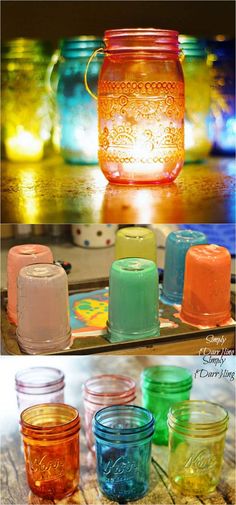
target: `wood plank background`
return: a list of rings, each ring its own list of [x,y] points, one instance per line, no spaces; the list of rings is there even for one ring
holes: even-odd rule
[[[2,438],[1,491],[1,505],[50,504],[109,505],[115,505],[103,496],[98,488],[95,469],[95,461],[87,449],[83,424],[83,408],[80,388],[83,381],[92,374],[119,372],[133,377],[139,384],[140,372],[147,366],[158,364],[173,364],[187,366],[194,371],[199,365],[201,359],[185,357],[177,358],[157,357],[115,357],[111,360],[98,356],[96,357],[75,357],[59,358],[46,358],[53,360],[52,366],[59,366],[63,359],[64,370],[68,376],[69,388],[67,401],[79,408],[82,420],[82,426],[80,434],[81,453],[80,474],[80,486],[73,496],[59,501],[42,500],[30,493],[26,481],[22,450],[17,422],[14,424],[8,413],[7,405],[2,405],[4,416],[4,423],[5,427]],[[234,433],[234,383],[223,379],[219,380],[209,379],[195,379],[192,393],[192,399],[207,399],[221,404],[228,410],[230,417],[229,429],[227,433],[224,461],[221,478],[217,491],[208,497],[189,497],[175,494],[171,489],[167,474],[167,461],[168,447],[152,446],[152,465],[150,491],[144,498],[136,502],[139,505],[235,505],[235,481],[234,448],[235,444]],[[7,358],[1,359],[15,361],[16,370],[27,363],[31,366],[33,358]],[[136,403],[140,403],[140,390],[138,396]],[[9,389],[9,397],[15,393]],[[9,387],[6,379],[5,384]],[[4,376],[1,381],[4,383]]]

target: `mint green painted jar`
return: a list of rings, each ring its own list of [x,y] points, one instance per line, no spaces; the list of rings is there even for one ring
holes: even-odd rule
[[[141,379],[142,397],[143,406],[150,411],[151,411],[155,419],[155,431],[154,433],[153,442],[158,445],[168,445],[168,433],[167,418],[169,410],[175,403],[186,400],[189,400],[192,386],[192,373],[188,369],[176,366],[154,366],[145,369],[142,373]]]
[[[156,265],[153,261],[140,258],[124,258],[113,262],[110,273],[109,305],[108,324],[107,322],[108,338],[109,342],[120,342],[128,340],[138,340],[160,335],[158,312],[158,303],[159,295],[158,274]]]

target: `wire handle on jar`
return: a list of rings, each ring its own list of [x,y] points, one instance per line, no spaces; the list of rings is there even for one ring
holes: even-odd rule
[[[53,72],[58,62],[63,60],[60,49],[59,49],[54,52],[54,53],[47,68],[46,75],[46,88],[49,94],[51,95],[55,95],[56,93],[58,82],[57,83],[55,89],[53,87],[51,77],[52,79]]]
[[[105,52],[104,49],[105,48],[99,48],[95,50],[89,58],[86,67],[84,77],[84,82],[86,90],[90,95],[91,96],[96,100],[98,99],[97,95],[95,95],[89,87],[87,76],[88,75],[88,71],[90,64],[92,61],[97,55],[97,54],[101,54]]]

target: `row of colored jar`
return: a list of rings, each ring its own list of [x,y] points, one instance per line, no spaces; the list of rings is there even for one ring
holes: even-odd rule
[[[11,322],[17,325],[17,338],[22,351],[31,354],[36,354],[60,351],[70,346],[71,334],[69,316],[69,307],[68,280],[64,270],[59,264],[53,264],[53,257],[51,251],[47,246],[32,244],[28,245],[15,246],[9,250],[7,271],[8,275],[8,316]],[[166,247],[164,278],[160,298],[163,303],[172,305],[181,304],[180,319],[189,325],[212,327],[228,324],[231,317],[230,294],[231,270],[231,256],[226,248],[212,244],[208,245],[206,237],[203,233],[189,230],[179,230],[168,234]],[[123,228],[117,232],[116,249],[116,259],[110,268],[107,337],[110,342],[118,342],[156,337],[160,335],[159,309],[159,282],[156,261],[156,246],[154,233],[145,227]],[[136,253],[138,257],[132,257]]]
[[[139,499],[148,493],[151,457],[151,443],[166,444],[169,436],[169,451],[168,474],[172,486],[175,490],[187,495],[206,495],[214,491],[219,481],[223,459],[225,436],[228,425],[228,414],[221,406],[205,401],[189,400],[192,383],[191,373],[186,368],[162,366],[146,368],[142,375],[143,407],[135,406],[136,386],[134,381],[128,377],[112,375],[97,376],[87,380],[83,387],[86,435],[89,449],[96,452],[97,477],[100,489],[109,499],[122,503]],[[35,494],[48,499],[60,499],[74,492],[79,482],[79,441],[80,417],[77,409],[62,403],[58,403],[58,398],[63,402],[64,375],[59,370],[48,368],[34,368],[19,372],[16,376],[16,385],[19,408],[21,412],[20,420],[23,439],[27,476],[29,487]],[[25,408],[24,396],[29,406],[22,411],[22,399]],[[48,400],[50,403],[34,404],[39,397],[42,403]]]
[[[3,44],[3,93],[2,134],[5,156],[12,161],[40,160],[48,147],[52,129],[54,145],[68,163],[97,164],[97,149],[101,169],[109,181],[121,183],[148,183],[169,182],[177,176],[184,162],[184,95],[183,72],[186,84],[185,139],[186,161],[202,160],[210,151],[212,142],[221,153],[234,151],[233,131],[235,127],[234,110],[234,91],[233,74],[230,63],[234,58],[234,45],[232,41],[216,41],[209,45],[212,79],[212,116],[209,115],[210,101],[210,80],[206,54],[206,43],[193,37],[180,36],[173,30],[133,29],[129,30],[110,30],[105,32],[104,41],[95,37],[79,37],[61,40],[57,51],[50,60],[49,47],[42,42],[24,39],[17,39]],[[88,70],[86,89],[84,83],[89,57],[100,46],[100,51],[95,53]],[[95,95],[98,80],[98,116]],[[180,50],[185,54],[182,73]],[[127,80],[127,75],[132,75],[132,80]],[[48,83],[45,90],[45,75]],[[211,125],[211,136],[208,130]]]

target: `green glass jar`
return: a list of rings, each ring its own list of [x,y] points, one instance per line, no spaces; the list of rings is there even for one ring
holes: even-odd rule
[[[175,366],[155,366],[144,369],[141,377],[142,397],[143,406],[150,411],[151,411],[155,419],[155,431],[153,439],[153,442],[158,445],[168,445],[168,433],[167,418],[170,407],[177,402],[189,399],[192,385],[192,374],[188,369]]]

